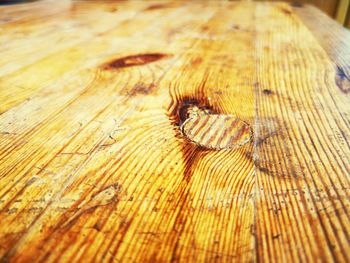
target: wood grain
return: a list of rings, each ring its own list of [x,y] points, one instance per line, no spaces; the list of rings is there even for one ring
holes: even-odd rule
[[[263,260],[270,257],[293,261],[299,258],[305,262],[314,260],[314,254],[325,261],[348,261],[349,235],[348,222],[349,216],[349,148],[348,139],[349,123],[347,117],[349,98],[338,88],[334,78],[336,72],[333,64],[321,46],[297,16],[291,14],[287,17],[281,14],[279,8],[261,5],[257,13],[264,14],[265,23],[258,26],[258,33],[261,37],[257,43],[259,89],[269,89],[272,93],[267,96],[257,91],[257,113],[259,121],[257,128],[265,140],[256,148],[258,157],[257,184],[259,190],[257,198],[257,230],[258,242],[261,246],[259,257]],[[283,244],[295,244],[286,249]],[[272,33],[269,28],[275,28]]]
[[[0,262],[223,262],[295,262],[348,262],[350,245],[350,161],[350,120],[348,68],[349,32],[335,27],[329,18],[309,6],[297,7],[282,3],[194,1],[66,1],[43,1],[26,4],[0,7],[0,213]],[[223,120],[228,116],[251,128],[253,136],[250,141],[232,149],[218,149],[199,143],[180,128],[183,123],[194,121],[187,116],[188,105],[195,106]],[[215,120],[208,117],[214,125],[208,134],[226,137]],[[322,24],[322,29],[312,22],[313,18]]]
[[[326,15],[315,8],[311,6],[306,6],[303,8],[294,8],[295,12],[299,15],[306,26],[311,30],[313,34],[327,53],[332,61],[333,61],[336,73],[335,78],[336,83],[340,90],[346,93],[350,92],[350,69],[349,65],[350,55],[350,51],[347,44],[350,40],[349,30],[341,26],[335,21],[327,19]]]

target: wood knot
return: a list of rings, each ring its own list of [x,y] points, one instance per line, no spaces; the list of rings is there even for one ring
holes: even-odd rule
[[[127,56],[115,59],[102,65],[102,69],[107,70],[114,70],[122,68],[130,67],[135,66],[139,66],[154,62],[170,56],[162,53],[147,53],[145,54],[140,54]]]
[[[234,149],[242,146],[250,141],[252,137],[252,131],[249,124],[232,115],[213,113],[209,108],[202,108],[192,104],[188,104],[183,108],[179,110],[181,123],[180,129],[184,136],[194,143],[205,148],[218,150],[225,149]]]

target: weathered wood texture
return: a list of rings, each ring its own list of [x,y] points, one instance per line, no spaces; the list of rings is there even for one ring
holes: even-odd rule
[[[112,2],[42,1],[24,5],[0,7],[0,262],[108,262],[166,262],[171,261],[194,262],[270,261],[303,262],[329,261],[350,262],[350,84],[349,72],[350,34],[315,9],[307,6],[299,7],[281,3],[225,2],[213,1],[174,2],[124,1]],[[217,114],[237,117],[252,128],[253,138],[241,147],[228,150],[217,150],[198,146],[181,134],[181,109],[189,104],[209,109]]]

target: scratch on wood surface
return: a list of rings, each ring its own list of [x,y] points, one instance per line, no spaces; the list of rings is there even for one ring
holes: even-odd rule
[[[69,227],[75,223],[84,213],[89,213],[94,211],[95,209],[99,207],[108,205],[112,203],[118,203],[119,199],[119,196],[122,191],[122,186],[117,183],[112,185],[105,187],[96,193],[91,196],[90,200],[84,202],[77,207],[77,212],[72,215],[64,224],[59,227],[61,228],[65,228]]]

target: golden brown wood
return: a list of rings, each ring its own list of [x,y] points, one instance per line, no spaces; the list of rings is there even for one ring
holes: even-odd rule
[[[350,51],[348,43],[350,43],[350,34],[349,30],[341,26],[335,21],[328,19],[324,13],[311,6],[306,6],[302,8],[294,8],[294,10],[300,17],[309,30],[310,30],[326,52],[333,63],[334,69],[336,72],[335,76],[335,81],[339,89],[345,93],[350,93],[350,69],[349,65],[350,57]]]
[[[265,22],[258,25],[257,34],[259,38],[257,47],[258,61],[258,90],[268,89],[272,91],[269,97],[258,91],[257,108],[258,123],[256,128],[264,139],[256,146],[257,163],[257,186],[259,190],[257,194],[257,238],[260,245],[259,258],[266,259],[270,257],[293,261],[299,258],[303,261],[313,261],[317,257],[329,261],[349,261],[349,235],[348,221],[349,207],[348,189],[349,185],[349,100],[348,93],[341,89],[335,81],[336,70],[334,65],[320,45],[298,17],[292,13],[287,17],[281,14],[280,9],[262,5],[258,7],[257,20],[264,18]],[[265,74],[270,71],[274,74]],[[272,33],[269,28],[274,28]],[[285,248],[289,243],[289,249]]]
[[[349,31],[333,30],[332,22],[313,8],[292,6],[282,3],[195,1],[97,1],[41,1],[28,4],[0,7],[0,262],[167,262],[171,261],[194,262],[263,262],[267,261],[306,262],[326,261],[349,262],[350,241],[350,171],[350,153],[349,60],[345,59],[350,50]],[[186,119],[188,104],[207,110],[209,114],[233,117],[252,128],[253,138],[241,147],[219,150],[193,143],[180,128]],[[313,15],[324,25],[322,31],[312,27]],[[327,33],[327,38],[319,36],[320,32]]]

